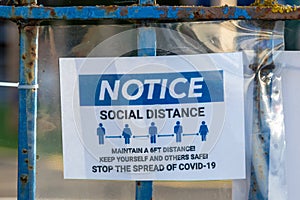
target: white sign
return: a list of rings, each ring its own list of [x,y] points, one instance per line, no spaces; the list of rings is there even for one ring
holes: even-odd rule
[[[244,100],[243,95],[243,69],[241,52],[221,54],[189,55],[179,56],[143,57],[93,58],[60,58],[60,65],[64,170],[64,178],[77,179],[136,180],[206,180],[239,179],[245,178]]]

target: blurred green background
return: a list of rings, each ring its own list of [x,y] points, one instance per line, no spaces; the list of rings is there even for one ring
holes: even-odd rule
[[[0,146],[3,148],[17,149],[17,132],[18,130],[16,122],[17,120],[17,116],[16,114],[11,112],[13,110],[12,109],[9,105],[1,104],[0,105],[0,128],[1,126],[0,133]]]

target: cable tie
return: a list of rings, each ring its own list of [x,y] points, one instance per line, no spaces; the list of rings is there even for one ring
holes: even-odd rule
[[[0,86],[5,87],[18,87],[19,85],[19,83],[5,82],[0,82]]]
[[[39,87],[39,85],[38,84],[32,85],[20,85],[19,83],[18,88],[19,89],[38,89]]]
[[[39,87],[39,85],[38,84],[32,85],[20,85],[19,83],[7,82],[0,82],[0,87],[14,87],[20,89],[38,89]]]

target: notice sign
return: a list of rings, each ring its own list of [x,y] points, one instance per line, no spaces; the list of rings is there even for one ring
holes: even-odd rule
[[[238,179],[245,178],[244,110],[242,53],[227,53],[225,54],[214,54],[150,57],[87,58],[60,58],[63,145],[64,167],[64,177],[70,179],[136,180],[207,180]]]

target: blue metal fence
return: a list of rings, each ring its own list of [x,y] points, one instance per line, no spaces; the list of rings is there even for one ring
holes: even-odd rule
[[[299,19],[300,11],[300,7],[284,7],[280,10],[271,6],[255,6],[241,7],[227,6],[213,7],[191,6],[162,6],[156,5],[154,0],[140,0],[139,5],[123,6],[85,6],[63,7],[45,7],[37,5],[37,1],[31,0],[23,0],[12,6],[0,6],[0,19],[15,21],[19,25],[20,39],[20,66],[19,89],[19,139],[18,162],[18,199],[35,199],[36,171],[36,131],[38,79],[37,75],[38,67],[38,27],[41,21],[80,21],[84,23],[88,21],[95,21],[105,19],[113,19],[120,20],[124,19],[136,20],[140,26],[145,28],[139,29],[138,38],[138,56],[156,56],[156,37],[155,32],[151,27],[147,27],[147,22],[155,20],[172,21],[222,20],[237,19],[258,20],[256,19],[271,20],[276,20]],[[136,184],[136,199],[141,200],[152,199],[152,181],[138,181]]]

